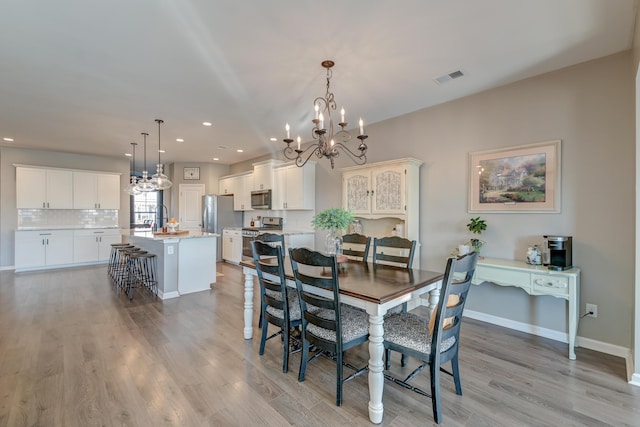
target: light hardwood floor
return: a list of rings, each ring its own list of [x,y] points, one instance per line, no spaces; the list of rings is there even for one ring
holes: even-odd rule
[[[284,426],[288,425],[313,426],[369,425],[367,406],[368,398],[367,375],[361,376],[345,385],[343,407],[335,407],[335,368],[332,362],[321,358],[309,365],[304,383],[297,382],[299,354],[292,355],[288,375],[281,372],[281,348],[278,340],[269,340],[264,357],[258,355],[259,339],[243,340],[243,279],[239,268],[224,264],[218,266],[223,275],[213,289],[162,302],[138,292],[132,302],[113,291],[104,266],[16,274],[11,271],[0,272],[0,426]],[[444,426],[640,426],[640,389],[626,384],[624,360],[578,347],[576,361],[567,360],[567,345],[467,319],[463,325],[460,349],[463,396],[456,396],[450,377],[442,380]],[[386,382],[384,396],[385,413],[382,426],[434,425],[430,400]],[[357,365],[367,363],[367,346],[348,353],[348,360]],[[416,384],[428,388],[428,374],[422,373]],[[399,374],[399,355],[395,354],[391,369]]]

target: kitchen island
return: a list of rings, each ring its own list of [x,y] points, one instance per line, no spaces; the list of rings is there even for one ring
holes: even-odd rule
[[[163,233],[155,234],[150,231],[128,230],[123,233],[123,240],[157,256],[157,266],[158,296],[162,299],[176,298],[183,294],[209,290],[211,285],[216,282],[216,249],[218,234],[190,231],[186,234],[172,233]]]

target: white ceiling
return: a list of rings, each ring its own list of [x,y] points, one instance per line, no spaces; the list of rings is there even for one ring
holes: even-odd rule
[[[352,129],[360,116],[369,124],[546,72],[631,48],[637,0],[414,0],[383,1],[367,0],[284,1],[280,0],[3,0],[0,6],[0,145],[122,157],[131,150],[130,142],[138,142],[137,163],[142,163],[142,131],[149,132],[148,147],[149,164],[156,163],[158,136],[155,118],[164,119],[161,136],[164,162],[215,162],[230,164],[283,148],[284,122],[290,122],[293,135],[309,141],[313,99],[325,92],[325,70],[319,65],[324,58],[336,61],[331,86],[339,108],[344,106]],[[438,86],[433,78],[460,69],[466,76]],[[375,149],[375,135],[369,135],[369,149]],[[1,141],[2,136],[15,138],[13,143]],[[211,121],[214,126],[204,127],[202,121]]]

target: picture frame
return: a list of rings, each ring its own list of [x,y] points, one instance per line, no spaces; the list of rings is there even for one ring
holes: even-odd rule
[[[468,213],[482,212],[487,213],[559,213],[561,209],[561,139],[543,142],[469,153],[469,169],[470,179],[468,201]]]
[[[198,167],[184,167],[183,170],[183,179],[186,180],[199,180],[200,178],[200,168]]]

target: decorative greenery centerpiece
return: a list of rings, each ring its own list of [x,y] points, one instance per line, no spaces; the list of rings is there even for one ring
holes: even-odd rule
[[[484,220],[479,217],[471,218],[469,222],[466,226],[469,231],[474,234],[481,235],[483,231],[487,230],[487,225],[485,220]],[[470,239],[471,246],[473,246],[476,252],[480,252],[481,247],[486,243],[478,238],[474,238]]]
[[[326,252],[330,254],[342,254],[342,241],[341,232],[346,229],[352,222],[354,218],[353,214],[351,211],[341,208],[329,208],[314,216],[312,220],[312,226],[317,229],[329,230],[326,242]]]

